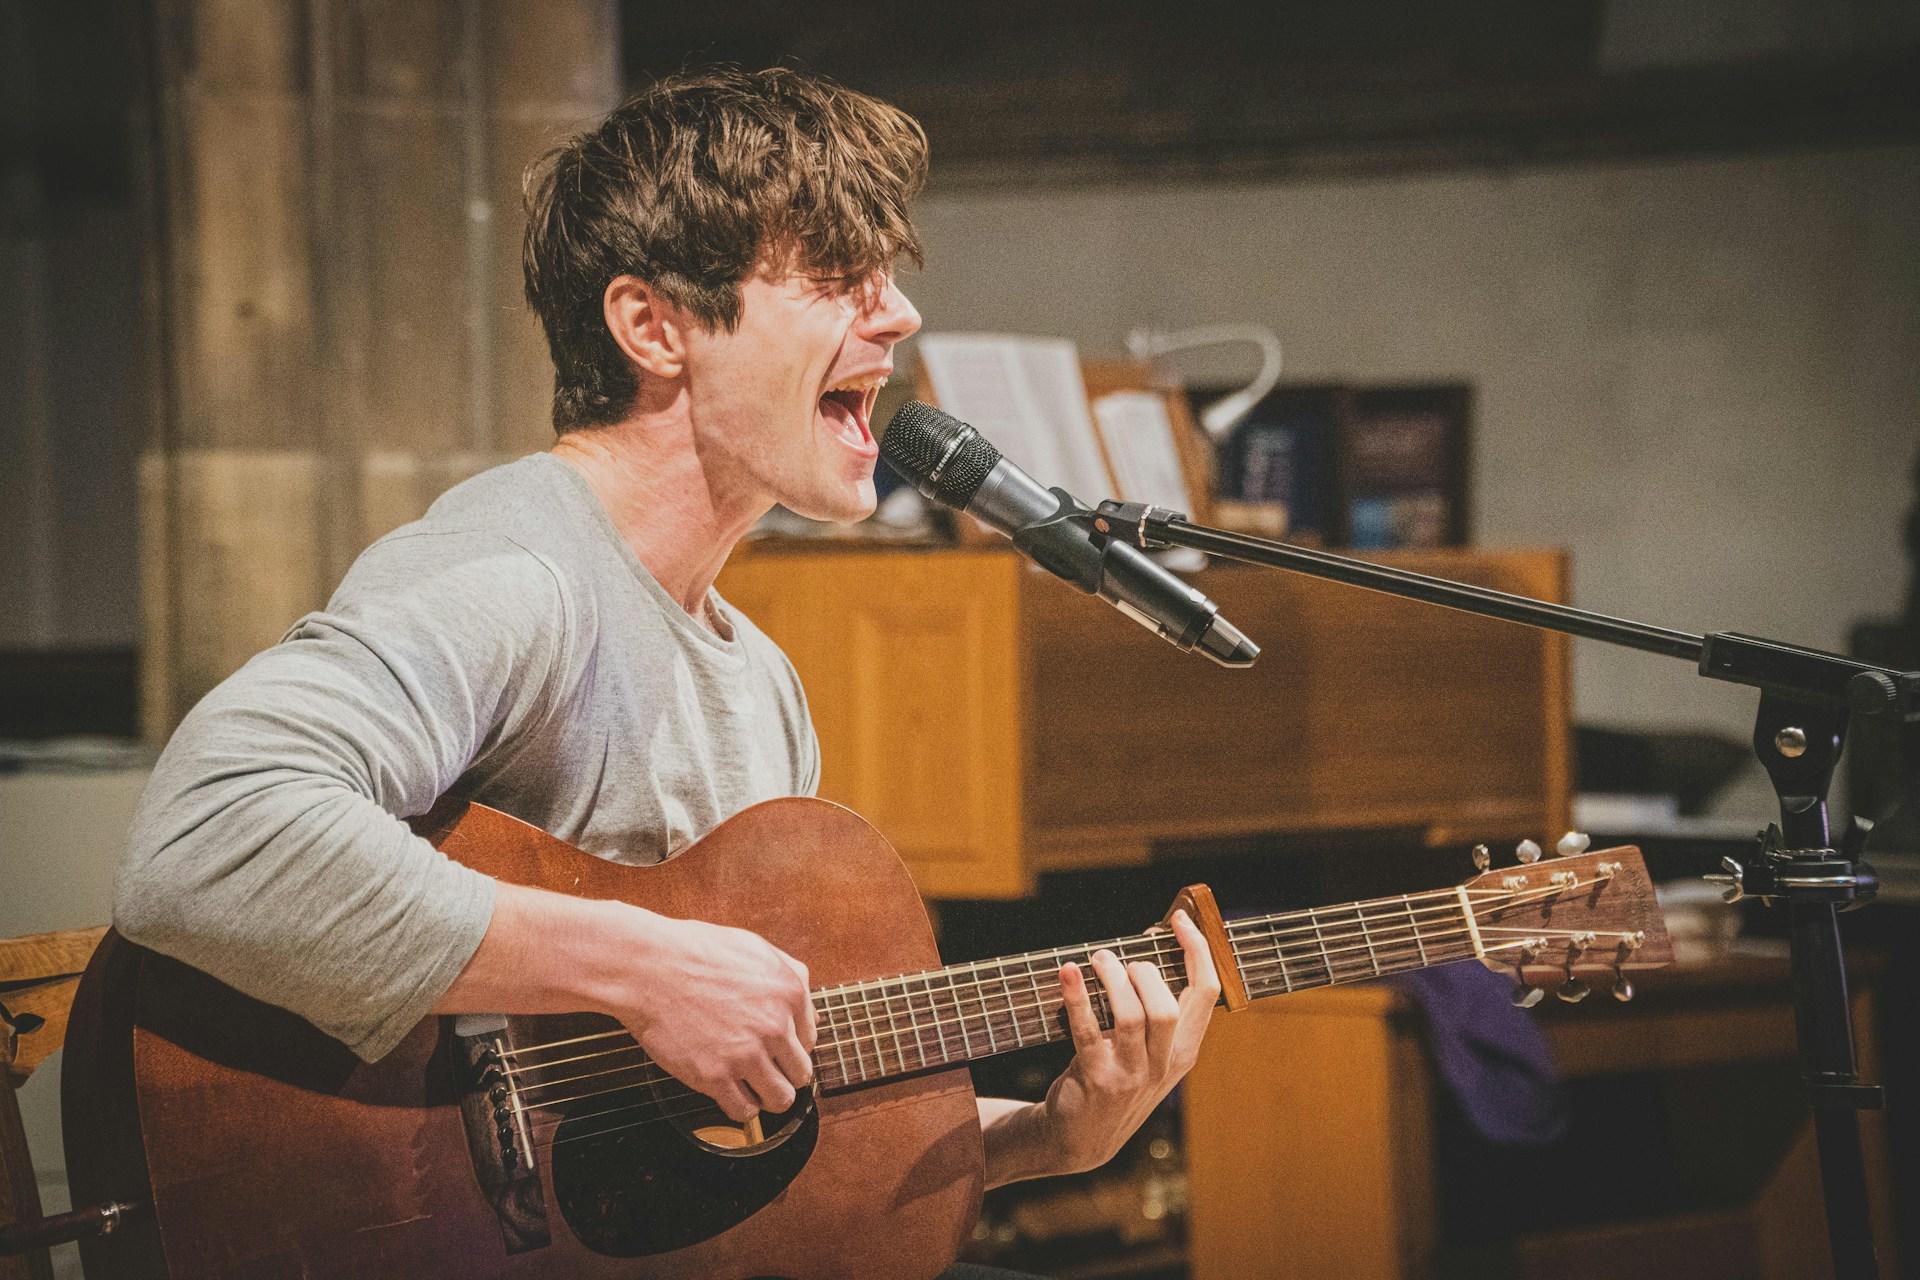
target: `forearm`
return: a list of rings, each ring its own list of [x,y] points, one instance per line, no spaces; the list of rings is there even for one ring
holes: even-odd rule
[[[434,1013],[554,1013],[584,1011],[630,1012],[623,997],[632,983],[637,954],[643,951],[653,913],[615,901],[585,899],[503,882],[496,889],[493,912],[482,940],[465,967],[432,1008]]]
[[[1021,1180],[1081,1172],[1068,1164],[1041,1105],[1002,1098],[978,1097],[977,1102],[985,1151],[986,1187],[990,1189]]]

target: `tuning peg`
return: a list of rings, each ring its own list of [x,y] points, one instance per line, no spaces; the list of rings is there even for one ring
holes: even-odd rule
[[[1524,839],[1516,847],[1516,857],[1522,864],[1531,864],[1537,862],[1542,855],[1541,845],[1530,839]]]
[[[1489,847],[1484,844],[1477,844],[1472,848],[1471,855],[1472,863],[1477,871],[1484,872],[1489,869],[1491,857]]]
[[[1635,989],[1629,977],[1622,971],[1616,970],[1615,979],[1611,991],[1612,998],[1618,1002],[1625,1003],[1632,1000],[1635,994]]]
[[[1571,1004],[1578,1003],[1585,999],[1591,992],[1589,984],[1579,978],[1570,977],[1554,992],[1561,1001]]]
[[[1527,1009],[1535,1006],[1545,997],[1545,991],[1541,988],[1517,984],[1510,995],[1510,1003],[1517,1008]]]
[[[1591,845],[1591,837],[1585,833],[1570,831],[1562,836],[1556,844],[1556,853],[1562,856],[1573,856],[1586,852]]]

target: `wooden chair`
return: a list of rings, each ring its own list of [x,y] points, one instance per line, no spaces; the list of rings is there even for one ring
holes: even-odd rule
[[[24,936],[0,941],[0,1103],[0,1280],[51,1280],[52,1268],[47,1246],[40,1243],[48,1222],[44,1217],[15,1092],[37,1067],[63,1045],[79,979],[105,927]]]

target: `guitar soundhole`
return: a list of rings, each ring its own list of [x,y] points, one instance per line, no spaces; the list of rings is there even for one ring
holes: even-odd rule
[[[764,1207],[794,1179],[811,1155],[818,1138],[818,1115],[811,1090],[804,1091],[791,1110],[748,1126],[735,1125],[710,1103],[702,1105],[670,1082],[666,1087],[643,1086],[596,1098],[590,1106],[572,1107],[552,1137],[551,1176],[556,1208],[585,1247],[608,1256],[636,1257],[684,1248],[719,1235]]]
[[[717,1154],[736,1157],[760,1155],[787,1141],[800,1127],[812,1110],[813,1092],[810,1086],[797,1094],[794,1105],[783,1114],[758,1116],[745,1124],[737,1124],[716,1107],[709,1107],[693,1114],[672,1116],[674,1123],[696,1142]]]

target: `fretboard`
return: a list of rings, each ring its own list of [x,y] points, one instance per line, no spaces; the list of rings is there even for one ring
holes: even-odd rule
[[[1103,1027],[1112,1025],[1109,1001],[1090,960],[1095,951],[1110,950],[1124,963],[1154,963],[1175,994],[1186,988],[1183,951],[1169,930],[1071,947],[1033,952],[817,990],[814,994],[818,1035],[814,1054],[820,1087],[832,1090],[946,1067],[1069,1037],[1058,971],[1068,960],[1077,963],[1088,980],[1095,1013]],[[1476,954],[1459,893],[1447,890],[1228,921],[1228,938],[1250,999],[1373,978],[1471,958]]]

